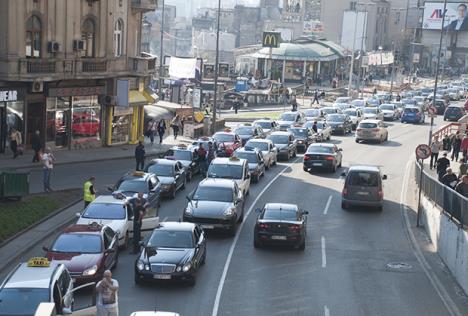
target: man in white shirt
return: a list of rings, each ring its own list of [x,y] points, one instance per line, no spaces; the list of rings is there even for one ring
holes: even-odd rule
[[[42,154],[41,158],[43,165],[43,179],[44,191],[47,192],[53,191],[52,190],[50,186],[50,179],[51,173],[53,169],[53,163],[55,162],[55,158],[52,153],[50,148],[47,148],[44,154]]]
[[[430,169],[432,169],[435,165],[436,161],[437,161],[440,150],[442,147],[442,143],[436,135],[434,138],[434,139],[431,144],[431,152],[430,165]]]
[[[97,293],[96,310],[97,308],[97,316],[119,316],[118,305],[118,294],[119,286],[118,281],[112,278],[112,274],[110,270],[106,270],[103,275],[103,279],[97,283],[96,287]]]

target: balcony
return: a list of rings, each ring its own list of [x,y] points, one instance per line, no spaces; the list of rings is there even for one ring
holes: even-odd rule
[[[29,74],[38,74],[55,73],[56,71],[56,62],[54,61],[40,59],[36,60],[35,59],[31,59],[26,62],[26,72]]]
[[[86,60],[83,60],[82,63],[82,72],[87,73],[92,72],[90,73],[102,72],[106,72],[107,70],[107,61],[105,60],[101,61],[89,60],[91,61]]]
[[[145,12],[155,11],[157,9],[158,5],[158,4],[157,0],[131,0],[131,6],[132,10],[142,12],[144,13]]]

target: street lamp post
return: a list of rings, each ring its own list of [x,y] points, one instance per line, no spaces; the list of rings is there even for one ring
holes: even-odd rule
[[[217,83],[218,85],[218,81],[219,53],[219,46],[220,24],[220,18],[221,0],[218,0],[217,22],[216,39],[216,47],[215,68],[214,87],[213,108],[211,130],[211,132],[214,134],[216,130],[215,124],[216,124],[217,101],[217,94],[218,90]]]
[[[446,12],[447,2],[447,0],[444,0],[444,4],[442,16],[441,32],[440,36],[438,54],[437,58],[436,73],[435,77],[434,90],[432,102],[432,105],[435,105],[435,102],[437,90],[438,80],[439,74],[439,70],[441,55],[443,37]],[[429,135],[429,139],[428,144],[431,145],[432,141],[433,128],[434,122],[434,118],[432,115],[431,120]]]
[[[160,43],[159,70],[159,76],[158,80],[159,86],[159,99],[162,100],[163,93],[162,88],[162,82],[163,62],[163,48],[164,32],[165,12],[165,0],[162,0],[161,4],[162,6],[162,15],[160,27]]]
[[[395,55],[396,49],[396,44],[397,43],[393,42],[393,61],[392,69],[391,80],[390,91],[390,95],[392,95],[394,82],[396,69],[396,53]]]
[[[356,38],[358,19],[358,13],[359,13],[357,9],[355,9],[355,20],[354,29],[353,42],[351,56],[351,62],[349,75],[348,92],[348,96],[351,96],[352,78],[353,74],[354,60],[354,55]]]

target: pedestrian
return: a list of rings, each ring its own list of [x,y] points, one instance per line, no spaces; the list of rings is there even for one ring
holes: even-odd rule
[[[181,128],[181,123],[179,115],[176,115],[173,119],[171,123],[171,126],[173,130],[174,139],[177,139],[177,137]]]
[[[468,175],[468,162],[465,158],[465,160],[460,160],[459,173],[459,178],[460,178],[464,175]]]
[[[401,97],[400,94],[397,94],[396,99],[397,102],[400,102],[401,101]]]
[[[297,111],[297,106],[298,106],[296,97],[294,94],[291,99],[291,103],[292,109],[293,112]]]
[[[42,155],[41,158],[43,165],[43,183],[44,191],[47,192],[53,191],[52,190],[50,186],[50,182],[51,174],[53,169],[53,165],[55,162],[55,158],[51,151],[52,150],[48,147]]]
[[[147,212],[148,204],[147,200],[143,197],[143,193],[139,191],[136,198],[134,198],[132,202],[134,214],[133,221],[133,248],[131,253],[136,254],[139,252],[140,245],[139,245],[141,238],[141,233],[142,221]]]
[[[315,104],[316,101],[318,105],[319,103],[320,105],[319,98],[319,93],[318,89],[315,89],[314,94],[314,99],[312,103],[313,104]]]
[[[198,161],[200,166],[200,172],[201,172],[203,176],[205,176],[207,171],[206,156],[206,151],[203,146],[200,142],[197,152]]]
[[[457,176],[453,172],[451,168],[447,168],[445,173],[440,180],[444,185],[449,187],[452,189],[454,189],[457,184],[458,180]]]
[[[138,144],[135,149],[136,168],[136,171],[140,171],[144,169],[144,164],[146,152],[145,153],[145,148],[141,140],[140,142],[139,140]]]
[[[443,137],[442,142],[442,149],[445,151],[450,152],[452,148],[452,138],[448,135],[447,134]]]
[[[166,129],[166,124],[164,120],[162,119],[158,122],[157,126],[157,130],[159,137],[160,145],[163,141],[163,139]]]
[[[373,90],[373,95],[374,97],[377,93],[378,92],[376,86]]]
[[[455,186],[455,191],[467,198],[468,198],[468,175],[464,175],[461,177],[461,181]]]
[[[236,115],[237,113],[238,115],[238,111],[241,105],[241,101],[237,98],[236,98],[233,103],[233,107]]]
[[[438,158],[439,153],[442,146],[442,144],[439,140],[437,136],[435,136],[433,141],[431,144],[431,154],[430,165],[430,169],[432,169]]]
[[[11,129],[10,138],[10,149],[12,150],[14,160],[20,153],[20,147],[22,144],[22,140],[21,133],[14,128]]]
[[[210,140],[208,143],[207,160],[207,164],[208,166],[212,163],[211,162],[215,157],[215,150],[212,142]]]
[[[462,141],[459,133],[458,130],[454,137],[452,143],[452,151],[451,160],[454,161],[458,162],[460,150],[461,150],[461,145]]]
[[[318,130],[317,121],[314,121],[312,127],[312,129],[316,135],[318,132]]]
[[[40,152],[42,148],[41,140],[40,135],[40,131],[38,130],[36,130],[32,137],[31,144],[34,151],[34,154],[32,160],[33,164],[35,162],[39,162],[41,157],[40,156]]]
[[[447,153],[444,153],[442,157],[438,158],[438,159],[436,162],[436,169],[438,176],[439,182],[444,175],[445,175],[446,171],[446,169],[450,166],[450,162],[447,158]]]
[[[148,136],[150,139],[150,143],[153,144],[154,142],[154,135],[156,131],[156,123],[154,119],[151,119],[148,123],[147,127],[146,136]]]
[[[184,135],[184,126],[187,119],[184,115],[181,120],[181,129],[180,131],[181,135]]]
[[[96,316],[119,316],[118,303],[118,297],[119,285],[118,281],[112,278],[112,272],[109,270],[105,270],[103,274],[103,279],[97,283],[96,288],[97,295],[96,308]]]
[[[93,176],[84,182],[83,188],[83,192],[84,208],[86,208],[91,202],[95,200],[96,196],[96,191],[94,186],[95,178],[94,176]]]

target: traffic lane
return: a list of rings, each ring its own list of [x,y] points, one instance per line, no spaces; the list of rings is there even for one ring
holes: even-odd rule
[[[200,268],[196,276],[197,282],[195,286],[191,287],[181,282],[155,282],[140,286],[134,285],[134,265],[136,256],[124,251],[120,253],[119,265],[114,271],[114,277],[120,282],[119,307],[121,315],[129,315],[132,311],[143,310],[162,310],[178,312],[183,315],[209,315],[211,312],[217,287],[229,249],[233,239],[222,234],[207,233],[207,255],[206,264]],[[196,181],[187,184],[186,192],[181,191],[175,200],[164,201],[159,214],[161,220],[177,220],[182,217],[182,213],[187,203],[184,195],[195,189],[196,183],[201,179],[198,177]],[[251,186],[250,193],[246,201],[246,210],[265,185],[279,173],[287,164],[279,162],[278,166],[272,167],[258,183]]]

